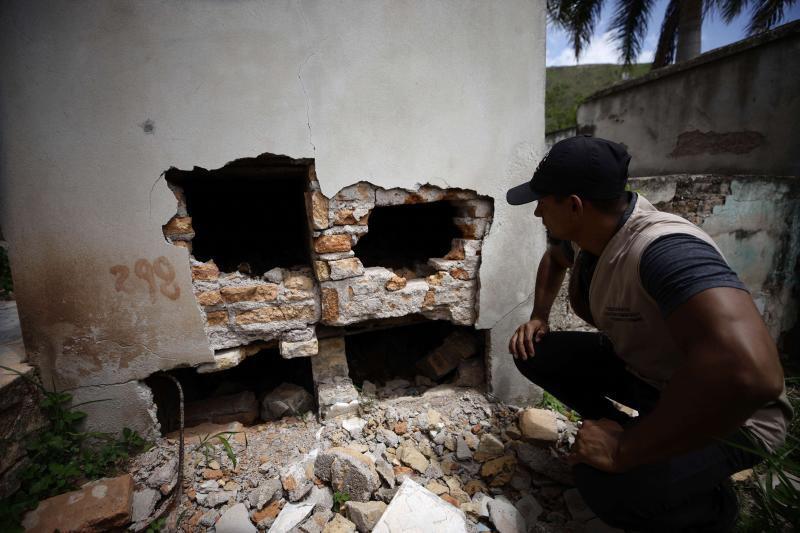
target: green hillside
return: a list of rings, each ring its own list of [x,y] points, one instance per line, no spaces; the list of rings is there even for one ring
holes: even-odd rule
[[[558,67],[547,67],[546,72],[546,132],[572,127],[576,126],[576,113],[579,103],[585,98],[591,94],[623,80],[623,69],[622,65],[606,64]],[[651,64],[638,64],[633,66],[630,74],[631,78],[640,76],[648,72]]]

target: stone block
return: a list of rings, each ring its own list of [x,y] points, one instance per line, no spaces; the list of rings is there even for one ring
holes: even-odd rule
[[[282,486],[287,495],[287,499],[291,502],[296,502],[304,497],[312,489],[313,483],[308,477],[306,473],[306,465],[302,462],[298,462],[283,469],[280,476]]]
[[[244,503],[237,503],[225,511],[215,525],[215,529],[216,533],[255,533],[259,530],[251,523],[247,509]]]
[[[281,340],[279,344],[280,353],[283,358],[288,359],[299,357],[310,357],[316,355],[318,352],[318,340],[315,338],[304,341],[292,342]]]
[[[351,501],[369,501],[372,494],[381,484],[376,470],[374,461],[369,457],[351,448],[334,447],[319,453],[315,459],[314,474],[321,480],[330,482],[334,491],[349,493]]]
[[[230,422],[240,422],[246,425],[251,424],[258,418],[258,404],[255,395],[252,391],[244,391],[237,394],[217,397],[191,402],[185,404],[185,425],[188,427],[206,423],[224,424]]]
[[[259,352],[262,348],[259,344],[243,346],[230,349],[218,350],[214,355],[214,362],[200,365],[196,368],[198,373],[210,373],[224,370],[235,367],[244,359]]]
[[[226,311],[215,311],[206,313],[206,322],[209,327],[213,327],[226,326],[228,323],[228,315]]]
[[[261,418],[264,420],[275,420],[287,416],[296,416],[313,409],[313,398],[310,393],[303,388],[297,385],[289,383],[284,383],[265,395],[261,402]]]
[[[334,235],[324,235],[319,237],[314,240],[314,251],[319,254],[325,253],[346,252],[351,250],[351,237],[347,234],[336,234]]]
[[[491,459],[502,456],[505,451],[502,441],[497,437],[489,433],[484,433],[481,437],[476,451],[474,455],[474,460],[481,462],[485,462]]]
[[[489,487],[499,487],[505,485],[511,481],[516,467],[516,458],[512,455],[507,455],[486,461],[481,467],[480,473],[483,478],[489,480]]]
[[[313,279],[309,273],[293,271],[287,271],[284,277],[283,282],[285,288],[293,290],[309,291],[313,289],[314,285]]]
[[[346,354],[344,337],[334,337],[320,340],[318,354],[312,358],[312,374],[315,383],[331,383],[337,378],[349,378],[349,369]]]
[[[468,529],[465,515],[461,510],[442,500],[434,494],[410,479],[406,479],[373,529],[374,533],[393,533],[424,531],[435,531],[439,533],[466,533]]]
[[[374,203],[375,193],[375,187],[366,182],[359,182],[359,183],[345,187],[333,196],[337,202],[351,202]]]
[[[314,261],[315,274],[319,282],[330,280],[330,269],[326,261]]]
[[[160,492],[151,488],[146,488],[137,491],[133,494],[131,516],[131,520],[134,524],[139,522],[143,522],[150,518],[156,507],[161,497]]]
[[[323,530],[323,533],[354,533],[356,530],[356,526],[350,521],[340,514],[336,514],[331,521],[327,524]]]
[[[329,219],[329,202],[327,198],[318,191],[313,191],[306,194],[311,208],[311,219],[313,228],[317,230],[322,230],[328,228],[330,224]]]
[[[195,297],[199,305],[206,307],[211,306],[219,305],[223,303],[220,291],[206,291],[195,294]]]
[[[128,474],[113,478],[106,478],[88,483],[78,490],[59,495],[40,502],[36,508],[25,515],[22,525],[26,531],[39,532],[51,532],[55,531],[70,532],[98,533],[124,527],[130,522],[134,487],[133,478]]]
[[[357,529],[360,533],[364,533],[371,532],[387,507],[386,503],[379,501],[361,502],[349,501],[345,503],[345,512],[350,520],[356,525]]]
[[[409,444],[404,444],[399,447],[396,454],[399,461],[420,473],[424,473],[430,464],[427,458],[418,450]]]
[[[431,353],[417,363],[417,368],[420,373],[432,379],[437,380],[457,368],[462,359],[470,358],[476,354],[478,347],[474,336],[462,330],[457,330],[446,337],[442,344]]]
[[[339,299],[337,290],[334,288],[323,287],[321,291],[322,320],[324,323],[331,324],[338,322],[340,314],[339,311]]]
[[[523,438],[530,442],[543,443],[547,444],[557,442],[558,438],[558,429],[556,415],[550,410],[530,408],[521,412],[519,416],[519,425]]]
[[[361,262],[358,258],[354,257],[330,262],[328,264],[330,271],[330,278],[333,280],[338,280],[360,276],[365,272]]]
[[[209,281],[218,280],[220,272],[213,260],[211,260],[205,263],[202,263],[194,261],[192,262],[191,271],[193,280]]]
[[[316,311],[313,305],[306,305],[294,306],[286,305],[277,307],[263,307],[256,309],[239,313],[235,317],[236,323],[242,325],[274,322],[279,321],[303,321],[307,323],[314,322]]]
[[[264,302],[273,301],[277,298],[278,290],[278,286],[274,284],[268,283],[265,284],[223,287],[220,291],[222,298],[228,303],[234,303],[243,301]]]

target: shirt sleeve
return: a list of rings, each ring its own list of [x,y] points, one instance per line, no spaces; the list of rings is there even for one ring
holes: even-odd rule
[[[696,294],[707,289],[719,287],[730,287],[747,291],[746,287],[713,246],[700,238],[687,234],[670,234],[661,237],[649,244],[642,255],[639,271],[643,287],[656,302],[665,318],[680,305]]]

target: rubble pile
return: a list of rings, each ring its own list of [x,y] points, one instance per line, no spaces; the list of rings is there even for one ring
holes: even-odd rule
[[[220,426],[209,424],[187,430],[183,496],[177,515],[181,517],[177,529],[184,532],[213,531],[220,533],[254,531],[319,533],[382,531],[495,531],[502,533],[541,531],[611,531],[584,505],[572,484],[570,469],[558,456],[574,438],[576,426],[559,413],[537,409],[522,410],[499,403],[477,390],[446,385],[429,388],[398,379],[379,387],[365,381],[358,413],[322,421],[289,417],[248,428],[236,423]],[[174,488],[177,469],[176,438],[166,438],[134,461],[134,518],[130,529],[142,530]],[[226,443],[210,437],[221,431],[232,431]]]

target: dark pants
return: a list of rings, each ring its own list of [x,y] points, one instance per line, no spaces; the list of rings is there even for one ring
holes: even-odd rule
[[[731,474],[750,467],[760,461],[757,456],[718,441],[703,448],[654,464],[641,466],[620,474],[610,474],[582,464],[573,467],[576,485],[587,504],[601,519],[613,526],[640,531],[730,531],[734,525],[738,511],[738,503],[729,480]],[[659,398],[659,391],[628,372],[606,338],[596,333],[570,332],[550,332],[535,346],[536,356],[524,361],[515,358],[516,367],[530,380],[543,388],[586,419],[609,418],[626,426],[637,422],[615,408],[607,397],[638,410],[642,417],[652,410]],[[726,440],[752,446],[743,432],[737,432]]]

